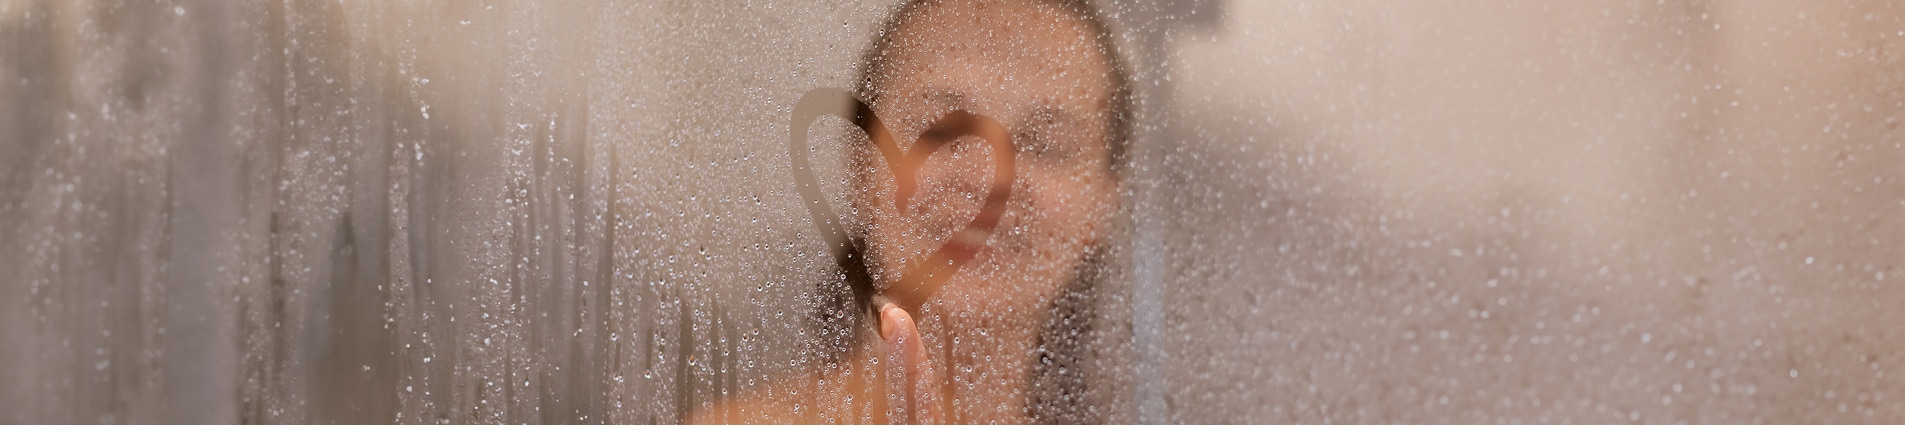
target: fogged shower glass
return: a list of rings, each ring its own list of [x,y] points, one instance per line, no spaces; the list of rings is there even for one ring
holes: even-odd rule
[[[1905,363],[1905,223],[1905,5],[1853,2],[1343,2],[946,0],[938,2],[121,2],[0,0],[0,423],[669,423],[686,422],[1421,423],[1898,423],[1905,417],[1898,367]]]

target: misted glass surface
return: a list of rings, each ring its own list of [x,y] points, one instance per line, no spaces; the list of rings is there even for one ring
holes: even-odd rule
[[[1905,5],[1877,2],[960,0],[843,2],[87,1],[0,0],[0,423],[1905,423],[1905,223]]]

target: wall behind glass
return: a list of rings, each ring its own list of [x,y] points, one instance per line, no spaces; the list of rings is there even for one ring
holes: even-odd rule
[[[497,3],[5,2],[2,118],[5,230],[0,272],[4,320],[0,412],[7,422],[666,422],[768,374],[801,365],[807,297],[831,267],[792,199],[784,143],[787,109],[808,88],[848,85],[859,54],[888,5]]]
[[[1905,412],[1897,382],[1901,339],[1901,218],[1905,209],[1900,124],[1905,111],[1905,11],[1895,4],[1847,2],[1412,2],[1238,2],[1227,4],[1220,29],[1179,34],[1171,45],[1170,143],[1158,165],[1171,176],[1157,222],[1167,244],[1163,341],[1169,420],[1240,422],[1898,422]]]

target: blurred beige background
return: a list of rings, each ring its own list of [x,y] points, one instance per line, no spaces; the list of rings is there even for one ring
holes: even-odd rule
[[[1898,422],[1903,412],[1896,368],[1901,362],[1900,220],[1905,218],[1900,119],[1905,113],[1905,24],[1898,4],[1879,2],[1236,2],[1227,4],[1221,29],[1177,36],[1171,78],[1180,88],[1170,108],[1183,148],[1173,148],[1182,201],[1167,299],[1171,420],[1232,422]]]

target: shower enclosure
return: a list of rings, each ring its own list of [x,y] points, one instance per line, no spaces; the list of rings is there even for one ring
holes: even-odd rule
[[[812,312],[839,271],[797,190],[786,141],[794,103],[813,88],[854,88],[861,59],[897,2],[273,1],[0,1],[0,423],[666,423],[820,363]],[[1364,2],[1098,0],[1130,75],[1136,110],[1123,199],[1132,230],[1115,265],[1123,277],[1098,305],[1119,343],[1104,359],[1102,417],[1118,423],[1897,423],[1905,420],[1905,222],[1905,5],[1883,2],[1408,1]],[[815,126],[814,171],[833,208],[846,208],[845,121]]]

